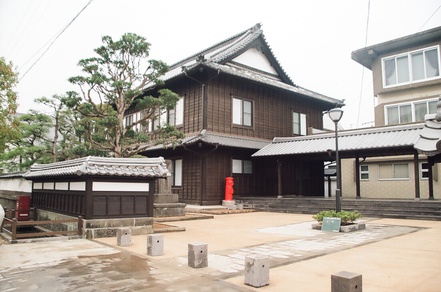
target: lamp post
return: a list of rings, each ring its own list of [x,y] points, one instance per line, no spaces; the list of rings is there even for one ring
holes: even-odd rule
[[[342,117],[344,111],[340,108],[335,108],[328,111],[329,118],[334,122],[335,126],[335,145],[336,159],[335,157],[336,165],[336,212],[340,212],[341,210],[341,182],[340,163],[339,159],[338,140],[338,123]]]

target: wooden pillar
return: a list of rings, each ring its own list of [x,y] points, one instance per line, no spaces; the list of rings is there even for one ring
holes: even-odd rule
[[[332,197],[332,191],[331,176],[329,175],[327,176],[328,186],[328,197]]]
[[[433,184],[433,167],[434,163],[430,156],[429,158],[428,156],[428,172],[429,194],[429,200],[433,200],[434,199]]]
[[[147,210],[148,216],[150,217],[154,217],[154,195],[156,190],[155,189],[155,182],[156,181],[153,180],[149,181],[149,191],[147,203],[148,203]]]
[[[278,182],[278,196],[282,196],[282,175],[281,164],[280,159],[277,159],[277,166]]]
[[[355,173],[356,179],[355,177],[356,183],[356,198],[359,199],[361,198],[360,178],[360,166],[359,155],[357,154],[355,161],[355,169],[356,167]]]
[[[415,151],[414,156],[414,171],[415,189],[415,199],[420,199],[420,177],[419,172],[420,174],[419,167],[419,161],[418,152]]]

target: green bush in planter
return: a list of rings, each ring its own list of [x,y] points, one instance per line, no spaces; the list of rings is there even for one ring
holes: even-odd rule
[[[313,216],[313,218],[319,222],[323,222],[323,218],[328,217],[341,218],[341,224],[343,225],[352,223],[356,220],[362,217],[362,215],[357,211],[345,211],[343,210],[339,212],[337,212],[334,210],[323,210],[325,211],[320,211],[320,212]]]

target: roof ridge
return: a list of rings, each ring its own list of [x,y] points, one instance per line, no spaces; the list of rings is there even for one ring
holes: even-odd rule
[[[339,138],[350,136],[372,134],[391,132],[403,131],[419,129],[423,128],[424,123],[413,123],[411,124],[399,125],[387,126],[373,127],[353,129],[347,130],[339,131]],[[273,143],[282,143],[303,140],[313,140],[320,139],[335,138],[335,132],[330,130],[329,132],[319,133],[310,135],[291,137],[274,137]]]
[[[221,47],[222,45],[227,44],[233,40],[245,34],[258,25],[260,26],[259,22],[258,24],[254,25],[251,29],[249,28],[226,39],[211,46],[192,55],[175,63],[170,66],[170,68],[174,68],[178,67],[183,64],[184,64],[193,59],[196,59],[198,56],[203,55],[216,49],[217,48]]]
[[[261,28],[260,24],[257,24],[250,29],[245,32],[238,38],[231,42],[218,52],[211,56],[210,60],[214,62],[220,62],[229,57],[233,53],[239,51],[243,48],[255,41],[259,37],[263,34],[263,30]],[[239,49],[234,47],[240,45]],[[240,43],[243,42],[243,44]]]

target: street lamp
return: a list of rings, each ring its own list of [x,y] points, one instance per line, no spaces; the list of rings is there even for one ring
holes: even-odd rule
[[[341,210],[341,197],[340,199],[341,191],[341,180],[340,163],[339,159],[338,140],[338,123],[342,117],[344,111],[340,108],[335,108],[328,111],[329,118],[334,122],[335,126],[335,137],[336,159],[335,157],[336,165],[336,184],[337,182],[336,191],[336,212],[340,212]]]

